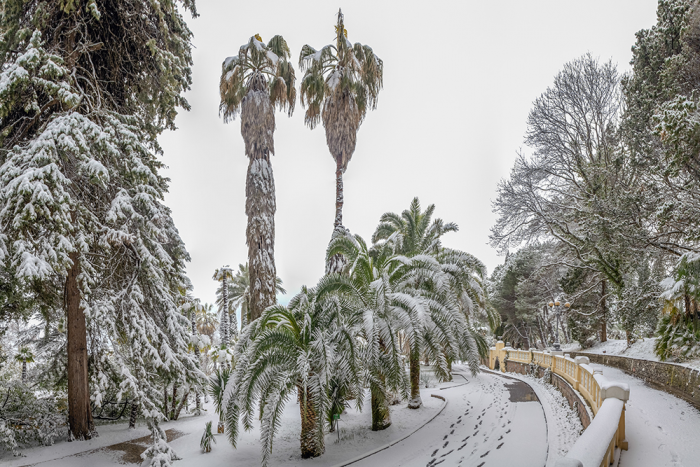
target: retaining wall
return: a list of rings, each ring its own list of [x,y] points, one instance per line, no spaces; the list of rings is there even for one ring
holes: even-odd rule
[[[679,365],[669,363],[659,362],[614,355],[598,354],[583,352],[569,352],[573,356],[587,356],[591,362],[617,368],[632,376],[642,379],[652,387],[667,392],[688,402],[700,411],[700,371]]]
[[[571,387],[571,385],[558,375],[550,372],[551,378],[550,383],[558,389],[566,399],[571,407],[576,411],[584,429],[588,428],[591,422],[590,414],[586,408],[588,404],[580,395],[580,394]],[[523,363],[511,361],[506,361],[506,371],[526,375],[530,374],[531,366]],[[534,367],[538,378],[542,378],[545,374],[545,369],[539,366]]]

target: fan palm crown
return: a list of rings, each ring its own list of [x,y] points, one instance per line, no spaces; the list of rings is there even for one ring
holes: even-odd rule
[[[357,132],[368,110],[376,108],[379,92],[383,86],[383,61],[377,57],[371,47],[360,43],[353,44],[348,40],[342,12],[338,11],[336,30],[336,41],[317,50],[309,45],[304,45],[300,53],[299,67],[304,73],[301,81],[300,98],[302,105],[306,107],[305,122],[312,130],[322,120],[325,128],[327,144],[330,152],[336,163],[337,194],[335,228],[342,226],[342,176],[355,150]]]

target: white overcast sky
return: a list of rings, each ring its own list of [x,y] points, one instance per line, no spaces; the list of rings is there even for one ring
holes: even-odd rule
[[[416,195],[424,207],[435,203],[437,217],[459,224],[460,231],[445,236],[445,245],[472,253],[486,264],[490,273],[503,260],[488,244],[488,232],[495,220],[491,205],[499,179],[506,178],[523,141],[526,119],[533,101],[546,90],[563,64],[588,52],[602,60],[612,59],[623,73],[628,71],[635,31],[654,25],[657,0],[622,0],[378,1],[263,1],[257,2],[198,0],[199,18],[187,18],[194,35],[193,85],[186,95],[193,109],[177,116],[178,131],[166,133],[161,139],[171,184],[166,200],[192,259],[186,270],[195,287],[194,296],[213,303],[216,285],[211,276],[216,268],[228,263],[234,268],[247,261],[245,199],[246,158],[238,120],[225,125],[218,115],[220,64],[256,33],[266,42],[278,33],[288,41],[295,66],[304,43],[318,48],[333,41],[337,9],[342,6],[349,40],[369,45],[384,62],[384,84],[376,111],[369,112],[358,134],[357,147],[344,178],[345,187],[344,226],[368,240],[383,213],[404,211]],[[292,118],[278,112],[273,163],[277,200],[275,258],[278,274],[291,295],[303,285],[314,286],[324,271],[324,255],[333,227],[335,200],[335,164],[328,151],[322,125],[311,131],[303,123],[304,110],[299,103]]]

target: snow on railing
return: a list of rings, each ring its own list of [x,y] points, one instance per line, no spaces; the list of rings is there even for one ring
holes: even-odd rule
[[[594,415],[592,422],[576,442],[567,455],[556,462],[555,467],[607,467],[612,463],[617,449],[628,450],[628,444],[625,438],[625,403],[629,398],[629,386],[624,383],[609,382],[601,371],[592,369],[588,357],[577,357],[573,359],[559,351],[547,351],[541,352],[532,350],[526,351],[513,349],[500,341],[489,350],[489,366],[492,370],[497,367],[505,373],[507,361],[525,364],[536,364],[551,371],[567,381],[574,389],[578,391],[589,404]]]

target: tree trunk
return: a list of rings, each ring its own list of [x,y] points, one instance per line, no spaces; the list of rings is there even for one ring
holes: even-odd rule
[[[371,392],[372,428],[372,431],[379,431],[388,428],[391,424],[391,420],[389,406],[384,389],[374,384],[370,384]]]
[[[165,418],[168,419],[168,399],[167,386],[167,382],[164,387],[163,395],[164,397],[163,409],[163,413]]]
[[[171,420],[175,420],[175,415],[177,404],[177,396],[179,385],[177,381],[176,380],[173,384],[173,392],[171,408],[171,413],[170,418]]]
[[[28,362],[24,361],[22,363],[22,370],[21,379],[22,383],[24,383],[26,382],[27,370],[27,363]]]
[[[195,409],[195,415],[201,415],[201,403],[200,394],[198,390],[196,390],[195,393],[196,408]],[[200,366],[200,359],[199,338],[194,346],[194,352],[196,361],[196,365],[199,370]],[[196,322],[195,317],[195,313],[191,312],[190,318],[191,324],[191,331],[193,335],[197,336]]]
[[[302,423],[300,440],[301,448],[301,458],[312,458],[320,456],[325,452],[324,437],[318,435],[319,424],[321,421],[311,401],[311,392],[307,387],[305,395],[303,388],[298,388],[299,402]]]
[[[408,409],[417,409],[421,407],[422,403],[420,392],[420,357],[419,353],[410,353],[410,372],[411,394],[411,398],[408,404]]]
[[[342,224],[342,210],[344,202],[343,191],[343,184],[341,158],[336,157],[337,164],[336,173],[336,212],[334,224],[334,230],[332,236],[334,238],[339,235],[345,235],[345,230]],[[330,274],[334,273],[341,274],[345,268],[346,264],[346,260],[342,254],[337,254],[328,260],[326,267],[326,274]]]
[[[223,268],[222,289],[222,294],[223,304],[221,318],[221,336],[222,344],[228,347],[230,340],[230,331],[229,318],[228,307],[227,270]]]
[[[86,327],[86,320],[81,304],[81,292],[78,285],[78,277],[81,270],[79,258],[77,253],[71,253],[69,257],[73,263],[68,273],[65,288],[65,295],[67,314],[67,347],[68,365],[67,372],[68,384],[69,428],[71,436],[77,440],[91,439],[96,434],[90,405]]]
[[[183,407],[188,399],[189,395],[189,391],[187,391],[184,395],[182,400],[181,401],[178,405],[176,410],[175,411],[174,415],[173,420],[178,420],[180,414]]]
[[[276,206],[274,181],[272,169],[269,159],[269,154],[266,150],[250,157],[246,186],[246,212],[248,219],[246,238],[248,249],[250,292],[249,315],[250,321],[258,319],[266,308],[276,303],[276,270],[274,256],[275,225],[274,218]]]
[[[602,322],[601,327],[601,342],[607,342],[607,318],[606,313],[607,315],[606,304],[606,281],[603,279],[601,289],[601,318]]]
[[[135,426],[138,414],[138,405],[135,400],[132,403],[130,416],[129,425],[130,430],[135,428]]]
[[[342,211],[344,202],[343,185],[343,175],[341,163],[340,159],[336,158],[337,163],[336,174],[336,211],[334,225],[334,229],[343,226],[342,219]]]

